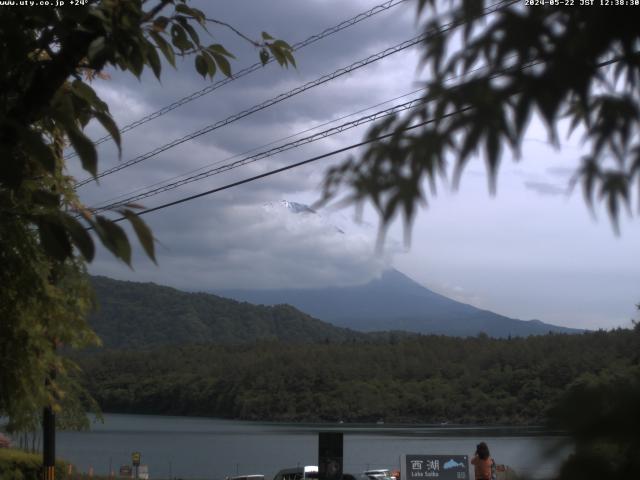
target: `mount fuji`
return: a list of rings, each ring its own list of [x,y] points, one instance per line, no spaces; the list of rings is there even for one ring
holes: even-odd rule
[[[335,325],[365,332],[397,330],[426,334],[437,334],[455,336],[474,336],[482,332],[493,337],[524,336],[553,333],[582,333],[582,330],[568,328],[545,323],[538,320],[525,321],[511,318],[456,301],[432,291],[396,270],[392,269],[383,273],[380,277],[360,286],[315,288],[311,289],[221,290],[214,293],[222,296],[255,304],[269,305],[288,304],[314,317]]]
[[[544,323],[538,320],[519,320],[459,302],[428,289],[397,270],[389,269],[379,277],[365,284],[345,287],[262,289],[237,289],[215,290],[215,294],[255,304],[270,305],[289,304],[314,317],[335,325],[365,332],[397,330],[426,334],[439,334],[457,336],[474,336],[481,332],[493,337],[523,336],[556,333],[579,333],[583,331]],[[355,226],[343,216],[338,215],[326,216],[301,203],[282,200],[265,204],[263,208],[274,215],[282,215],[287,221],[298,225],[307,221],[320,222],[340,234],[357,229],[362,230],[368,226]]]

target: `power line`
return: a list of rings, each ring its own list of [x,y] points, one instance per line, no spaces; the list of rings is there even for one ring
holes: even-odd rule
[[[343,115],[339,117],[316,125],[300,131],[247,150],[216,161],[204,166],[189,171],[157,182],[149,185],[139,187],[132,190],[115,196],[101,202],[101,206],[91,207],[92,210],[103,210],[105,205],[118,201],[120,199],[144,190],[166,184],[169,182],[193,175],[215,166],[234,159],[246,156],[252,153],[279,143],[291,139],[345,119],[382,106],[387,104],[410,96],[425,90],[425,86],[420,88],[348,114]],[[117,202],[119,204],[125,203],[132,200],[127,199]]]
[[[424,34],[413,38],[391,48],[378,53],[338,70],[270,99],[262,103],[210,125],[139,156],[108,169],[94,177],[87,178],[77,183],[74,187],[78,188],[83,186],[95,179],[106,176],[153,157],[171,148],[227,125],[252,114],[281,102],[296,95],[334,79],[393,54],[417,44],[424,40]]]
[[[180,186],[200,180],[283,152],[314,141],[319,140],[381,118],[409,109],[422,102],[416,99],[374,113],[301,139],[284,144],[275,148],[249,155],[253,152],[296,137],[328,125],[381,106],[426,90],[425,86],[412,91],[326,122],[314,126],[301,131],[217,161],[210,164],[170,178],[145,186],[137,188],[132,191],[118,195],[102,202],[99,206],[89,207],[95,213],[111,209],[171,190]],[[487,66],[479,66],[467,72],[450,76],[446,81],[451,81],[487,68]],[[492,78],[500,76],[511,71],[514,67],[509,67],[493,74]],[[518,68],[523,69],[537,65],[540,61],[535,61]],[[216,166],[240,157],[245,157],[240,160],[215,168]],[[507,59],[517,58],[516,54],[507,57]],[[135,194],[146,189],[145,193]]]
[[[424,33],[351,64],[287,92],[283,93],[264,102],[182,137],[139,156],[108,169],[101,173],[76,183],[75,188],[83,186],[95,179],[101,178],[151,158],[169,149],[198,137],[281,102],[287,99],[339,77],[413,46],[431,37],[453,29],[466,22],[462,20],[457,20],[444,25],[431,31]],[[486,8],[478,16],[484,16],[517,2],[518,0],[501,1]]]
[[[191,171],[117,196],[103,202],[102,205],[90,208],[95,213],[111,209],[171,190],[180,186],[200,180],[289,150],[345,131],[350,129],[409,109],[423,102],[418,98],[359,118],[343,124],[265,151],[261,151],[251,155],[247,154],[309,132],[344,119],[426,90],[426,86],[412,91],[377,104],[323,123],[288,136],[210,164]],[[487,68],[487,66],[481,66],[462,74],[450,76],[447,81],[454,80]],[[240,160],[215,168],[216,166],[239,157],[245,157]],[[511,69],[506,69],[501,73],[506,73]],[[144,193],[135,194],[146,189]],[[515,54],[510,57],[515,59]]]
[[[473,107],[467,106],[434,118],[428,119],[418,123],[401,129],[397,129],[392,132],[354,144],[283,167],[215,188],[154,207],[137,212],[137,215],[142,215],[154,212],[222,191],[295,168],[323,159],[375,142],[395,136],[399,133],[409,131],[421,127],[439,120],[459,114],[472,109]],[[613,64],[618,62],[624,58],[623,55],[594,65],[599,68]],[[534,60],[525,65],[517,67],[515,70],[523,70],[545,62],[542,60]],[[490,78],[496,78],[515,68],[510,67],[500,72],[494,73]],[[114,220],[114,222],[119,222],[125,220],[126,216]],[[640,51],[634,54],[639,55]],[[91,230],[92,226],[86,229]]]
[[[189,176],[182,175],[171,179],[180,179],[170,183],[161,182],[149,186],[147,191],[136,195],[132,195],[140,189],[131,192],[128,198],[92,209],[96,213],[117,208],[127,204],[166,192],[187,184],[249,164],[301,146],[351,129],[410,109],[424,102],[423,98],[419,98],[373,113],[317,133],[241,159],[221,166],[202,171],[202,168],[188,173],[194,173]],[[356,113],[368,110],[392,101],[415,94],[426,89],[424,87],[360,111]],[[446,80],[452,80],[468,75],[487,68],[487,66],[480,66],[465,73],[453,76]],[[491,78],[496,78],[514,70],[514,67],[509,67],[499,72],[495,72]],[[538,60],[516,68],[516,70],[523,70],[532,67],[542,62]],[[212,163],[212,167],[227,160]],[[301,132],[303,133],[317,128],[315,127]],[[336,121],[353,115],[351,114],[340,118]],[[298,136],[299,132],[286,138]],[[336,122],[331,121],[320,126]],[[127,195],[120,195],[117,199]],[[510,57],[515,59],[515,54]],[[242,156],[238,155],[231,158]]]
[[[389,138],[395,135],[399,132],[405,132],[434,122],[436,119],[429,119],[417,124],[380,136],[373,138],[354,144],[283,167],[276,169],[219,187],[186,197],[154,207],[137,212],[138,216],[144,215],[206,196],[273,175],[342,153],[365,145],[371,143]],[[445,118],[462,113],[473,107],[465,107],[441,116],[439,119]],[[117,222],[124,221],[127,217],[121,217],[112,221]],[[86,229],[91,230],[92,226]]]
[[[351,129],[412,108],[424,101],[419,98],[359,118],[297,140],[241,159],[182,179],[127,198],[116,203],[105,205],[93,210],[94,213],[112,209],[159,194],[208,177],[226,172],[290,150],[343,132]]]
[[[121,128],[120,133],[122,134],[170,112],[227,84],[262,68],[266,65],[261,62],[257,62],[249,66],[202,89],[184,97],[164,107]],[[352,26],[377,14],[388,10],[408,0],[389,0],[368,10],[346,20],[317,34],[311,36],[304,40],[292,45],[292,51],[297,51],[320,40]],[[94,141],[94,145],[98,145],[110,139],[111,135],[106,135]],[[69,159],[77,156],[77,152],[70,152],[64,159]],[[270,58],[267,63],[272,63],[276,59]]]

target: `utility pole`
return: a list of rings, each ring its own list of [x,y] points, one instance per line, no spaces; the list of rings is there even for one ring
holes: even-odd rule
[[[319,432],[318,445],[318,472],[319,480],[341,480],[343,476],[343,432]]]
[[[42,421],[43,437],[43,480],[55,480],[55,462],[56,458],[55,449],[55,413],[51,402],[44,408]],[[56,285],[61,272],[61,264],[57,263],[53,264],[49,273],[49,284]],[[55,363],[51,365],[49,375],[45,380],[45,390],[49,391],[49,388],[56,378]],[[55,357],[59,342],[55,337],[49,337],[52,344],[52,350]]]
[[[55,461],[56,457],[55,448],[55,413],[51,404],[50,404],[43,409],[42,427],[43,431],[43,480],[55,480]],[[48,389],[56,377],[56,369],[52,367],[48,377],[45,380],[45,387]],[[54,353],[57,350],[58,344],[55,340],[52,340]]]
[[[55,480],[55,413],[51,405],[44,408],[42,425],[43,431],[43,480]],[[51,371],[51,379],[55,378],[55,371]],[[51,380],[47,378],[46,385],[49,385]]]

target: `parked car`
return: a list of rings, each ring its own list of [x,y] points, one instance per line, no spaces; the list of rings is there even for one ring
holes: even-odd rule
[[[283,469],[278,472],[274,477],[273,480],[297,480],[318,479],[318,466],[305,466],[303,467],[298,467]]]
[[[318,480],[319,477],[318,466],[306,466],[304,467],[299,467],[283,469],[278,472],[274,477],[273,480]],[[348,473],[343,473],[342,480],[357,480],[356,476]]]
[[[253,474],[249,475],[241,475],[230,477],[226,477],[225,480],[265,480],[265,476],[260,474]]]
[[[361,480],[395,480],[391,473],[390,469],[374,469],[372,470],[367,470],[363,472],[361,476]]]

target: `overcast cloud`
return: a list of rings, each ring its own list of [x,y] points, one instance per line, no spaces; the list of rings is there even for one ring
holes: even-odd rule
[[[383,251],[376,251],[377,218],[365,207],[363,226],[352,222],[353,210],[296,215],[279,203],[281,199],[310,204],[319,198],[318,186],[328,165],[344,159],[345,155],[286,172],[145,216],[159,243],[157,268],[136,248],[133,272],[102,252],[90,268],[91,273],[138,281],[151,281],[190,290],[208,291],[224,288],[306,287],[365,283],[392,265],[432,289],[456,299],[514,317],[588,328],[628,325],[640,296],[640,274],[634,260],[638,258],[640,231],[638,220],[623,221],[622,234],[616,238],[604,212],[597,212],[597,220],[587,211],[578,188],[571,196],[566,193],[569,179],[580,157],[580,147],[572,137],[560,151],[547,146],[543,127],[533,122],[519,164],[505,157],[496,198],[489,197],[482,158],[471,163],[456,194],[445,189],[415,221],[408,252],[402,246],[402,224],[393,224]],[[189,172],[412,91],[419,87],[416,67],[420,52],[414,49],[390,57],[165,152],[80,189],[81,197],[91,206]],[[231,83],[124,135],[123,162],[416,35],[415,5],[410,1],[295,53],[299,68],[286,70],[273,65]],[[263,30],[294,43],[376,5],[378,1],[294,1],[263,2],[237,1],[231,2],[195,2],[211,16],[225,21],[256,38]],[[198,77],[188,59],[175,71],[166,66],[161,84],[147,74],[142,81],[111,71],[111,80],[95,82],[95,87],[108,104],[121,127],[210,84]],[[361,141],[366,126],[140,201],[148,207],[200,192]],[[214,29],[215,38],[235,54],[234,71],[258,61],[257,52],[228,31]],[[101,170],[118,164],[116,148],[109,142],[99,146]],[[87,177],[72,161],[71,172],[80,179]],[[96,138],[103,133],[93,126],[90,133]]]

